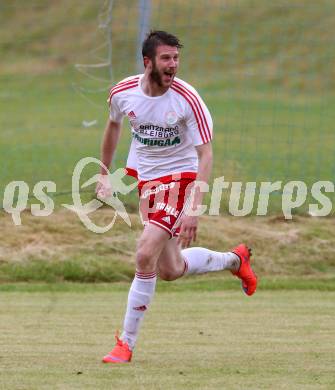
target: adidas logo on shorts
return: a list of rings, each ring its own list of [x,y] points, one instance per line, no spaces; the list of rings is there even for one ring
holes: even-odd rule
[[[170,224],[171,222],[170,216],[165,216],[167,217],[163,217],[162,220],[167,223]]]

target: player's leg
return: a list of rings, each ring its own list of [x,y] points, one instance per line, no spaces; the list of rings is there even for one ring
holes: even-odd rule
[[[177,279],[183,275],[186,269],[186,265],[183,256],[182,258],[180,247],[177,243],[177,239],[178,238],[174,237],[167,242],[160,255],[158,260],[157,267],[157,271],[160,278],[167,281],[171,281]]]
[[[177,243],[177,239],[173,238],[167,242],[160,255],[158,261],[158,271],[161,278],[165,280],[174,280],[186,274],[199,274],[225,270],[229,270],[233,272],[237,272],[240,266],[240,261],[239,256],[232,252],[217,252],[206,248],[194,247],[181,250],[180,246]]]
[[[185,261],[186,266],[185,275],[219,271],[226,270],[230,270],[234,276],[235,275],[242,280],[242,286],[243,290],[247,295],[251,295],[255,292],[257,285],[257,278],[251,267],[250,262],[251,251],[245,244],[241,244],[228,252],[219,252],[210,250],[206,248],[195,247],[183,249],[181,253]]]
[[[157,276],[156,277],[157,262],[160,254],[170,237],[166,231],[153,224],[148,224],[145,228],[139,240],[136,255],[136,271],[135,276],[129,291],[128,297],[127,308],[124,320],[123,332],[120,340],[117,336],[117,343],[114,349],[107,355],[103,358],[103,362],[110,363],[121,363],[130,361],[137,338],[141,322],[154,294]]]
[[[169,234],[162,229],[152,224],[148,224],[145,228],[139,240],[136,255],[136,273],[128,295],[128,301],[123,330],[122,339],[129,344],[131,348],[134,348],[141,320],[154,294],[157,276],[156,273],[157,261],[161,252],[169,239]]]
[[[245,245],[241,245],[228,252],[220,252],[211,250],[206,248],[194,247],[181,250],[177,244],[176,240],[172,239],[163,249],[158,260],[158,267],[161,278],[167,280],[174,280],[184,275],[193,274],[198,274],[226,270],[230,270],[233,274],[242,279],[242,287],[246,294],[251,295],[255,292],[257,285],[257,279],[250,265],[250,254],[249,250]],[[180,180],[179,185],[168,189],[165,194],[164,200],[168,202],[159,212],[152,214],[152,220],[164,227],[174,236],[180,233],[180,229],[184,213],[188,206],[188,189],[191,181],[185,180]]]
[[[199,274],[218,271],[229,270],[236,276],[241,279],[243,291],[248,295],[252,295],[255,291],[257,286],[257,278],[251,267],[250,262],[251,251],[243,244],[239,245],[230,252],[219,252],[210,250],[206,248],[194,247],[181,250],[175,239],[171,239],[166,245],[162,251],[158,260],[158,271],[161,278],[169,281],[174,280],[184,275],[195,274]]]

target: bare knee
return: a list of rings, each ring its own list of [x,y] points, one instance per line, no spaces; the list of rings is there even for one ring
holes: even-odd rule
[[[172,281],[177,279],[183,275],[183,270],[175,269],[168,269],[160,268],[159,271],[159,277],[163,280],[168,281]]]
[[[144,247],[137,249],[136,258],[136,266],[139,271],[144,272],[152,272],[155,270],[156,266],[154,259],[152,255],[151,251]]]

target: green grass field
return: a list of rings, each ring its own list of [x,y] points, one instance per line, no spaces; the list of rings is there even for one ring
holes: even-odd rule
[[[201,390],[218,389],[252,389],[332,390],[335,385],[334,373],[335,357],[334,320],[335,292],[299,291],[263,291],[248,299],[239,291],[194,291],[186,284],[181,292],[158,291],[143,324],[142,330],[132,364],[125,366],[102,365],[101,358],[113,346],[113,330],[120,327],[127,293],[126,286],[70,286],[68,291],[53,289],[31,292],[1,292],[0,315],[1,326],[0,387],[4,389],[147,389],[158,390],[197,389]]]

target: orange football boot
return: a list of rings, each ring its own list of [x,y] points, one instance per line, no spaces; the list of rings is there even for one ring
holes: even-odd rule
[[[129,348],[129,347],[128,343],[122,341],[118,336],[118,331],[115,336],[116,342],[116,344],[112,351],[107,354],[107,355],[103,357],[102,362],[105,363],[127,363],[131,361],[132,356],[132,352]]]
[[[234,252],[240,259],[240,265],[239,270],[235,272],[231,271],[233,275],[235,275],[242,280],[242,288],[245,293],[250,296],[256,291],[257,285],[257,276],[253,271],[250,264],[251,249],[249,249],[245,244],[241,244],[232,250],[233,254]]]

